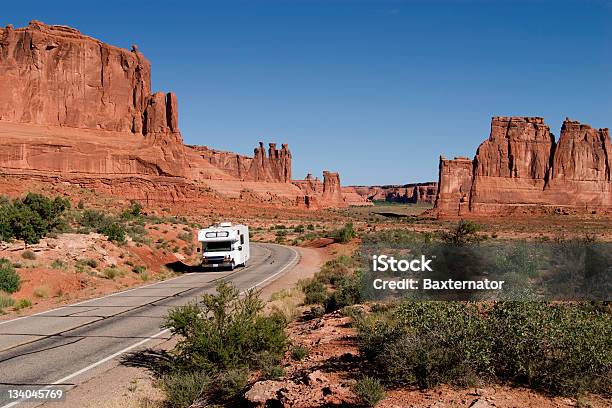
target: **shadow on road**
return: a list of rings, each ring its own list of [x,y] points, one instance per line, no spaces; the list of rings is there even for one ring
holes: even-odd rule
[[[181,261],[175,261],[177,262],[167,263],[165,266],[175,272],[187,273],[196,272],[204,272],[202,273],[209,272],[228,271],[232,270],[228,267],[220,268],[205,267],[201,265],[190,265],[186,264]]]

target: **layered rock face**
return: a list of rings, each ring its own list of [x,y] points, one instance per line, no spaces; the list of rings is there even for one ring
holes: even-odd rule
[[[63,126],[124,132],[142,133],[144,113],[147,109],[150,95],[150,64],[135,48],[130,51],[110,46],[66,26],[49,26],[33,20],[26,28],[13,29],[10,25],[0,31],[0,80],[3,85],[0,89],[0,118],[7,121],[33,124]]]
[[[490,138],[480,145],[473,161],[463,157],[452,160],[440,159],[439,190],[435,207],[440,215],[530,213],[550,207],[567,207],[588,211],[611,208],[610,148],[610,137],[607,129],[595,129],[567,119],[563,124],[558,145],[542,117],[493,117]]]
[[[304,197],[298,199],[298,204],[310,208],[320,207],[324,208],[329,207],[345,207],[350,204],[340,184],[339,174],[335,172],[323,171],[323,182],[309,173],[304,180],[294,180],[293,184],[297,186],[304,193]],[[352,205],[362,205],[366,201],[362,199],[350,203]]]
[[[25,179],[66,181],[129,198],[151,201],[193,200],[202,191],[212,189],[223,195],[242,197],[258,196],[261,202],[295,203],[309,207],[344,205],[337,174],[328,173],[317,191],[304,192],[298,185],[292,183],[292,155],[286,143],[279,148],[272,142],[267,148],[260,142],[252,157],[216,150],[203,146],[185,146],[179,130],[177,97],[172,93],[151,93],[151,65],[134,45],[130,51],[112,46],[82,34],[76,29],[33,21],[27,27],[15,29],[10,25],[0,31],[0,173]]]
[[[369,201],[382,201],[402,203],[434,203],[437,192],[437,182],[427,182],[425,183],[416,183],[400,185],[366,186],[355,186],[343,187],[345,194],[353,192],[365,199]]]

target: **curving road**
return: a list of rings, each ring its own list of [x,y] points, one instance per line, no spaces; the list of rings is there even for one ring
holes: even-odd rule
[[[198,272],[188,273],[175,278],[21,318],[0,322],[0,408],[7,408],[21,404],[29,406],[36,405],[29,401],[9,400],[8,390],[23,387],[39,389],[50,387],[67,390],[80,382],[91,370],[124,353],[138,348],[153,339],[169,338],[169,332],[160,328],[164,318],[170,308],[197,300],[204,293],[214,291],[215,284],[221,279],[233,282],[241,291],[264,285],[294,266],[299,260],[299,254],[292,248],[271,244],[251,244],[251,258],[246,267],[230,271]]]

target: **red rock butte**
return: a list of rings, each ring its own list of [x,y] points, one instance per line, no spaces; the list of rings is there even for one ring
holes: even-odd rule
[[[612,148],[608,129],[594,129],[587,125],[567,119],[563,123],[560,136],[557,142],[542,117],[492,117],[490,137],[480,145],[473,160],[461,157],[450,160],[440,157],[439,172],[439,189],[436,199],[434,210],[440,217],[451,216],[480,215],[558,213],[582,212],[587,213],[609,212],[612,208],[612,181],[610,171],[612,164]]]
[[[292,156],[288,146],[284,143],[279,150],[273,142],[266,150],[261,141],[251,157],[212,149],[205,146],[185,146],[179,129],[177,97],[172,93],[151,93],[151,65],[134,45],[131,51],[106,44],[69,27],[31,21],[27,27],[15,29],[10,25],[0,31],[0,174],[11,177],[54,182],[61,181],[128,198],[149,202],[179,202],[196,200],[212,189],[223,196],[255,198],[263,202],[311,208],[345,206],[354,201],[366,201],[359,197],[344,197],[338,173],[324,172],[324,180],[321,186],[309,180],[292,180]]]

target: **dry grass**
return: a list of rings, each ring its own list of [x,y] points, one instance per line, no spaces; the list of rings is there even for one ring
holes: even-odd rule
[[[298,306],[302,304],[304,300],[304,295],[299,288],[293,288],[289,289],[284,289],[271,295],[270,300],[265,306],[264,313],[268,314],[275,313],[279,313],[286,318],[284,319],[288,322],[295,320],[299,314]]]

